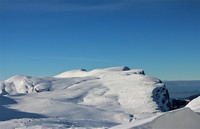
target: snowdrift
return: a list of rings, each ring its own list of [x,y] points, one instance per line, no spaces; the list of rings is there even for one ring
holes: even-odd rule
[[[86,127],[110,127],[122,123],[147,118],[153,116],[157,113],[170,110],[169,94],[165,86],[159,79],[145,75],[144,70],[132,70],[127,67],[111,67],[113,68],[97,69],[91,71],[87,71],[83,69],[68,71],[55,76],[56,77],[42,77],[20,76],[20,75],[12,77],[0,83],[0,95],[5,97],[1,99],[7,99],[11,100],[11,103],[1,103],[1,109],[16,112],[16,111],[24,113],[24,121],[20,119],[16,120],[17,121],[23,123],[22,126],[27,127],[35,127],[34,122],[38,124],[42,121],[44,121],[53,126],[51,122],[55,123],[57,119],[56,126],[66,127],[66,123],[70,121],[74,124],[70,124],[69,123],[70,128],[73,125],[77,128],[80,123]],[[0,120],[4,121],[9,120],[0,115]],[[0,129],[3,126],[8,124],[5,122],[0,124]],[[26,121],[28,118],[36,118],[29,120],[28,125]],[[14,119],[18,118],[17,116],[13,116],[9,119]],[[41,118],[38,118],[33,117],[33,114],[39,117]],[[46,125],[41,125],[41,127],[46,127]],[[11,125],[15,127],[20,125]],[[39,119],[40,122],[35,122]],[[64,121],[65,124],[61,123]]]
[[[182,108],[184,109],[179,109],[174,111],[168,112],[164,114],[159,115],[154,117],[142,120],[133,122],[131,123],[124,124],[111,128],[114,129],[199,129],[200,127],[199,122],[200,124],[200,116],[198,115],[193,111],[189,108]]]
[[[196,112],[200,113],[200,96],[194,99],[185,106],[188,107],[195,111]]]

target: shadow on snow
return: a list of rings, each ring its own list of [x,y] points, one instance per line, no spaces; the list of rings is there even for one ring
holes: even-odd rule
[[[14,104],[18,103],[14,100],[8,97],[4,96],[1,96],[0,94],[0,121],[4,121],[13,119],[26,118],[45,118],[45,116],[38,114],[32,113],[22,112],[15,109],[10,109],[6,107],[6,105],[10,104]]]

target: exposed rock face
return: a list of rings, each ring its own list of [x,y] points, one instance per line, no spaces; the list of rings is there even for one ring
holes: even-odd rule
[[[159,110],[163,111],[167,111],[171,110],[171,107],[169,94],[167,89],[165,85],[163,87],[159,87],[154,89],[153,91],[153,95],[152,96],[155,102],[159,105],[158,108]]]
[[[130,68],[126,66],[124,66],[123,71],[127,71],[131,69]]]

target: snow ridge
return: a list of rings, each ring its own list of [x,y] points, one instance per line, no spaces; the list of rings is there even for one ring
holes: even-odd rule
[[[101,127],[107,123],[112,123],[112,125],[116,125],[120,123],[143,119],[148,117],[153,116],[157,113],[170,110],[169,96],[168,91],[164,84],[159,79],[145,75],[144,70],[140,69],[131,69],[125,66],[120,67],[116,67],[101,69],[96,69],[91,71],[87,71],[83,69],[69,71],[59,74],[54,77],[35,77],[18,75],[10,78],[5,81],[0,83],[0,96],[5,96],[5,97],[16,101],[16,102],[3,108],[7,110],[7,108],[21,111],[22,112],[28,112],[38,114],[46,117],[45,119],[55,118],[68,121],[78,121],[83,120],[86,122],[91,121],[95,121],[100,125],[94,127]],[[87,127],[90,127],[91,123],[87,123]],[[55,120],[43,120],[49,122]],[[1,120],[5,119],[0,115]],[[107,127],[111,127],[108,124]]]

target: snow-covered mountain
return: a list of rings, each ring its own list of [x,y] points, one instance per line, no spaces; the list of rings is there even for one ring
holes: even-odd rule
[[[52,77],[35,77],[18,75],[10,78],[0,83],[0,111],[1,109],[0,121],[5,121],[0,123],[0,128],[10,127],[31,128],[41,127],[46,128],[53,127],[57,128],[80,127],[111,127],[126,122],[137,120],[141,120],[155,115],[163,111],[170,111],[170,105],[168,91],[163,83],[159,79],[145,75],[144,70],[132,70],[127,67],[111,67],[113,68],[97,69],[91,71],[87,71],[83,69],[68,71]],[[9,122],[15,123],[9,126]]]
[[[200,96],[194,99],[185,106],[188,107],[195,111],[196,113],[197,111],[200,115]]]

